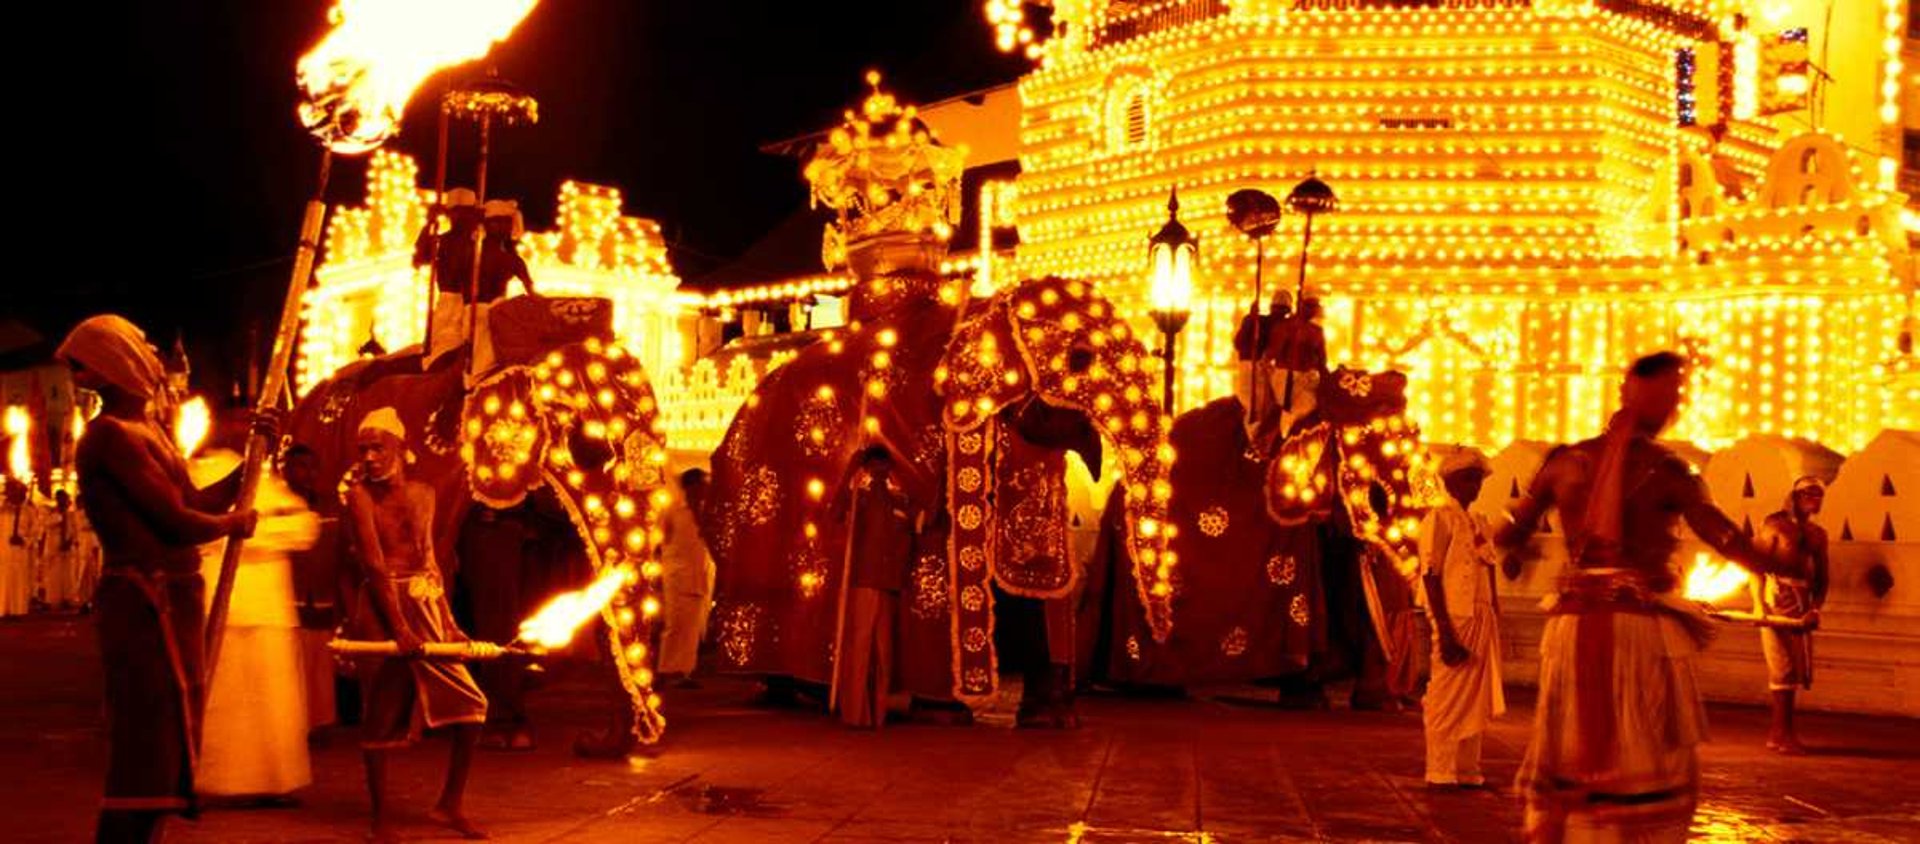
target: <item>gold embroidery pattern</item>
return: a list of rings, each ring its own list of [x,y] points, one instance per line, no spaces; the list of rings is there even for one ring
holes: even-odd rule
[[[985,591],[979,586],[970,585],[963,588],[961,592],[961,606],[969,612],[980,612],[985,606]]]
[[[1363,398],[1370,394],[1372,386],[1372,379],[1363,372],[1347,371],[1340,376],[1339,386],[1350,395]]]
[[[1218,538],[1226,532],[1229,526],[1229,513],[1224,507],[1215,505],[1198,514],[1197,523],[1202,533],[1211,538]]]
[[[976,627],[968,629],[964,635],[963,646],[969,653],[980,653],[985,649],[988,643],[988,636],[984,629]]]
[[[1220,646],[1223,653],[1229,657],[1240,657],[1247,651],[1249,635],[1243,627],[1235,626],[1222,640]]]
[[[936,620],[945,615],[949,605],[949,592],[946,561],[942,555],[930,552],[919,556],[912,576],[914,592],[911,610],[916,617],[925,620]]]
[[[815,542],[808,541],[791,557],[791,564],[795,577],[795,581],[803,598],[814,598],[825,587],[828,568],[828,559]]]
[[[982,473],[975,467],[966,467],[959,470],[956,481],[958,486],[962,491],[971,493],[979,490],[982,482]]]
[[[747,514],[749,523],[756,526],[767,524],[773,520],[779,508],[780,478],[772,468],[763,464],[756,467],[748,473],[749,479],[748,487],[751,491],[748,501]]]
[[[1267,574],[1271,583],[1280,586],[1288,586],[1293,584],[1297,576],[1297,560],[1290,555],[1277,555],[1270,556],[1266,566]]]
[[[968,546],[961,549],[959,553],[959,561],[961,566],[968,571],[978,571],[984,565],[984,553],[978,546]]]
[[[752,659],[762,610],[753,603],[744,603],[730,607],[721,620],[720,648],[723,655],[736,667],[745,667]]]
[[[1065,529],[1065,497],[1064,478],[1048,477],[1043,464],[1018,471],[1011,480],[1006,500],[1014,501],[1003,536],[1011,541],[1013,554],[1002,559],[1001,576],[1016,578],[1015,585],[1027,588],[1056,588],[1065,584],[1044,581],[1061,579],[1057,573],[1049,577],[1049,562],[1068,560]]]
[[[957,516],[958,523],[961,528],[968,531],[979,529],[984,519],[983,511],[979,506],[972,504],[962,506]]]
[[[838,405],[831,394],[813,396],[803,403],[793,420],[793,435],[803,454],[815,458],[827,455],[838,445],[843,421]]]
[[[1295,594],[1289,603],[1289,618],[1299,625],[1304,626],[1309,623],[1310,616],[1304,594]]]

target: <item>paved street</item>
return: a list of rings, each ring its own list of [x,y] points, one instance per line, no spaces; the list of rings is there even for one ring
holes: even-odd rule
[[[471,813],[501,841],[735,842],[976,841],[992,842],[1511,841],[1519,820],[1518,802],[1504,793],[1428,794],[1421,785],[1421,725],[1416,715],[1281,712],[1248,701],[1084,699],[1085,728],[1069,732],[1015,732],[998,712],[971,729],[912,725],[874,733],[846,731],[816,712],[755,708],[748,683],[707,678],[699,690],[669,692],[670,734],[656,754],[622,763],[583,763],[566,752],[575,730],[594,721],[593,696],[565,672],[535,699],[542,746],[530,754],[481,754],[470,791]],[[1765,712],[1720,707],[1713,712],[1716,741],[1705,751],[1703,808],[1696,825],[1703,841],[1912,841],[1920,834],[1920,723],[1828,715],[1804,718],[1803,735],[1820,755],[1786,760],[1760,750]],[[91,627],[81,619],[39,619],[0,623],[0,762],[8,773],[0,841],[79,841],[88,838],[104,755]],[[211,811],[169,840],[193,842],[329,842],[358,840],[365,824],[359,758],[350,733],[336,731],[314,754],[316,783],[293,809]],[[397,756],[396,772],[410,840],[448,840],[420,817],[436,788],[444,747],[432,744]],[[1497,782],[1509,783],[1524,748],[1529,712],[1520,706],[1487,742],[1487,768]]]

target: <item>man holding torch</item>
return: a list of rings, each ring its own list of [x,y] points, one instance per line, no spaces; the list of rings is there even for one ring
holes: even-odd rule
[[[86,319],[71,331],[56,354],[72,368],[75,384],[100,394],[102,411],[88,424],[75,449],[81,503],[101,538],[105,566],[94,599],[105,681],[110,749],[107,780],[95,837],[103,843],[157,840],[167,814],[193,811],[194,775],[204,694],[203,648],[204,592],[198,545],[225,537],[246,537],[257,521],[251,509],[227,513],[238,490],[238,473],[203,490],[193,486],[178,448],[149,412],[149,404],[165,390],[166,371],[140,330],[122,317],[107,315]],[[271,437],[271,424],[257,426]]]
[[[486,717],[487,700],[465,666],[457,662],[422,659],[426,644],[466,641],[453,619],[433,551],[434,492],[426,484],[408,481],[404,473],[405,429],[394,408],[384,407],[369,413],[359,425],[357,439],[361,476],[349,493],[349,512],[364,574],[363,593],[351,625],[363,640],[389,639],[397,644],[402,657],[372,661],[362,672],[365,766],[372,813],[373,840],[394,840],[387,813],[386,751],[414,743],[422,729],[451,728],[453,744],[445,782],[431,818],[470,839],[487,837],[464,816],[463,795],[474,750]]]
[[[1711,622],[1699,606],[1675,595],[1676,577],[1669,562],[1678,542],[1674,529],[1682,518],[1698,537],[1718,553],[1752,571],[1770,574],[1776,564],[1710,501],[1704,484],[1682,459],[1653,439],[1670,423],[1680,404],[1684,358],[1662,351],[1633,362],[1620,389],[1621,405],[1601,435],[1551,452],[1494,543],[1509,553],[1503,566],[1509,579],[1517,577],[1523,560],[1519,553],[1550,507],[1560,510],[1569,559],[1557,593],[1550,596],[1542,639],[1536,726],[1517,783],[1527,801],[1527,841],[1683,841],[1698,798],[1697,744],[1706,738],[1705,714],[1693,676],[1692,657],[1712,637]]]

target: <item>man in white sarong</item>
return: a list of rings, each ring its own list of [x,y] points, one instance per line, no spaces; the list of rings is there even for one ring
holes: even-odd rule
[[[1749,581],[1756,613],[1802,619],[1818,614],[1828,591],[1828,535],[1813,519],[1824,503],[1825,485],[1816,477],[1802,477],[1794,483],[1785,508],[1766,517],[1755,541],[1780,560],[1782,571]],[[1796,735],[1793,718],[1796,690],[1811,689],[1813,674],[1813,632],[1764,626],[1759,631],[1767,670],[1773,720],[1766,747],[1782,754],[1797,755],[1808,752]]]
[[[6,523],[0,526],[0,617],[24,615],[29,612],[34,591],[34,559],[38,536],[38,510],[31,504],[29,487],[9,477],[5,480],[6,508],[0,512]]]
[[[77,594],[80,557],[77,526],[77,508],[73,507],[70,494],[64,489],[55,489],[52,505],[43,511],[38,546],[40,581],[38,587],[40,600],[47,609],[67,609],[78,605],[83,599]]]
[[[1681,458],[1653,440],[1678,411],[1685,359],[1669,351],[1641,358],[1631,366],[1621,390],[1621,406],[1601,436],[1553,451],[1514,510],[1514,523],[1499,532],[1495,543],[1510,552],[1502,567],[1511,579],[1521,572],[1521,550],[1550,507],[1560,510],[1569,560],[1557,592],[1542,603],[1549,616],[1543,635],[1535,731],[1516,784],[1527,801],[1525,833],[1528,841],[1684,841],[1696,806],[1699,774],[1696,745],[1706,739],[1705,712],[1693,673],[1693,656],[1712,636],[1711,622],[1697,605],[1673,594],[1678,577],[1669,562],[1678,544],[1674,529],[1682,517],[1699,538],[1727,559],[1764,574],[1775,566],[1728,517],[1711,504],[1704,484]]]
[[[696,468],[680,474],[681,498],[664,513],[663,574],[663,626],[657,670],[662,679],[688,679],[695,670],[699,645],[707,626],[707,618],[712,601],[713,563],[699,532],[695,517],[705,492],[706,472]]]
[[[1481,787],[1486,784],[1480,768],[1481,741],[1490,721],[1506,711],[1501,676],[1501,643],[1493,578],[1497,557],[1482,521],[1465,508],[1477,498],[1490,469],[1484,457],[1464,447],[1446,456],[1440,470],[1450,499],[1427,515],[1419,534],[1419,552],[1433,635],[1430,682],[1423,703],[1427,753],[1426,782],[1430,788]]]
[[[263,474],[254,501],[260,517],[254,536],[244,544],[230,599],[228,621],[207,702],[196,786],[200,795],[247,799],[272,805],[312,782],[308,744],[309,723],[290,553],[310,547],[318,536],[318,520],[275,474]],[[241,458],[232,452],[218,452],[195,461],[191,471],[196,482],[224,476]],[[210,582],[217,580],[225,543],[216,543],[203,547],[203,576]]]

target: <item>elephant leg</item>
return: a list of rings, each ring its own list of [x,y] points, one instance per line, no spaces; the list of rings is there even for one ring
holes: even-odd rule
[[[1073,663],[1075,628],[1073,615],[1075,606],[1070,598],[1028,601],[1038,612],[1039,625],[1032,625],[1032,613],[1021,614],[1038,648],[1029,648],[1022,666],[1023,692],[1016,720],[1018,727],[1061,729],[1078,727],[1079,721],[1074,702]]]
[[[1330,703],[1319,675],[1318,667],[1310,664],[1306,671],[1280,678],[1277,704],[1282,708],[1298,710],[1324,710],[1330,708]]]
[[[594,666],[605,703],[606,724],[602,730],[581,731],[571,748],[577,757],[592,759],[615,759],[624,758],[635,749],[633,708],[631,699],[620,679],[614,655],[607,652]],[[600,622],[596,622],[597,641],[605,641],[606,633]]]
[[[1078,728],[1079,720],[1075,703],[1074,664],[1074,646],[1077,639],[1075,620],[1075,600],[1072,596],[1044,601],[1043,610],[1046,624],[1049,680],[1049,705],[1056,728]]]

